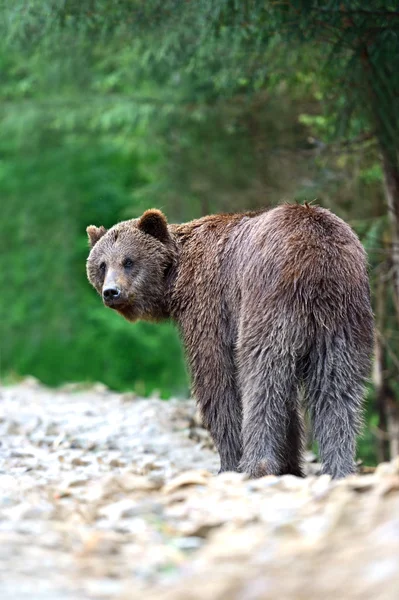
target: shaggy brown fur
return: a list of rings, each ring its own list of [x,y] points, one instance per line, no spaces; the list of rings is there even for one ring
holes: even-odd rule
[[[364,382],[369,372],[373,326],[365,254],[356,236],[347,224],[327,210],[317,207],[287,204],[266,212],[209,216],[181,225],[168,225],[161,211],[149,210],[139,219],[119,223],[108,231],[91,226],[87,230],[92,248],[87,262],[88,278],[107,304],[130,320],[172,318],[178,325],[182,335],[193,379],[193,389],[207,426],[219,450],[222,470],[242,470],[253,476],[290,473],[301,476],[302,428],[299,406],[299,391],[303,388],[325,472],[341,478],[354,470],[355,438],[359,430]]]

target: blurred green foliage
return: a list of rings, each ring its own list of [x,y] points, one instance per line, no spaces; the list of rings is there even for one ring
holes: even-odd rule
[[[385,11],[396,11],[394,3],[373,0],[365,6],[355,0],[324,3],[297,0],[287,3],[227,0],[145,0],[0,0],[0,183],[2,199],[0,274],[1,343],[1,375],[33,374],[52,386],[67,381],[103,381],[114,389],[133,389],[144,395],[158,389],[164,397],[189,392],[178,336],[171,325],[129,324],[105,308],[85,279],[85,260],[88,253],[85,228],[89,224],[110,226],[119,220],[134,217],[152,205],[163,209],[171,220],[182,221],[211,212],[260,208],[288,199],[309,200],[316,198],[352,223],[369,251],[372,284],[389,255],[389,225],[385,209],[380,147],[390,149],[398,131],[397,53],[397,17],[387,21]],[[397,370],[394,357],[399,344],[392,294],[387,296],[385,330],[388,347],[387,365],[395,394]],[[370,432],[361,444],[361,455],[370,460],[376,457]],[[367,417],[370,424],[377,422],[372,389]],[[371,74],[364,68],[363,43],[366,35]]]
[[[132,189],[143,182],[144,176],[139,173],[137,156],[132,151],[126,155],[104,144],[63,141],[58,147],[50,143],[33,154],[9,151],[3,153],[0,178],[4,199],[1,237],[5,252],[1,252],[1,263],[3,290],[1,302],[4,318],[2,337],[2,372],[13,371],[19,374],[34,374],[46,383],[54,385],[64,381],[102,380],[115,389],[135,388],[139,393],[148,394],[155,387],[167,395],[173,392],[185,393],[185,376],[178,340],[170,325],[154,326],[142,323],[133,327],[102,307],[101,301],[86,281],[85,262],[88,252],[85,229],[90,222],[100,222],[107,226],[126,217],[126,208],[131,202]]]

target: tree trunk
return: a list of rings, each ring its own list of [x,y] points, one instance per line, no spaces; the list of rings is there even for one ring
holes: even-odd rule
[[[399,321],[399,167],[398,148],[399,124],[394,105],[386,100],[385,81],[389,80],[390,69],[382,63],[377,66],[371,57],[369,51],[369,39],[358,40],[364,44],[361,51],[361,58],[368,87],[369,100],[375,123],[375,132],[379,145],[381,153],[384,178],[384,188],[387,206],[391,223],[391,264],[394,302],[398,323]],[[395,398],[382,371],[382,375],[381,400],[384,404],[390,448],[391,459],[399,454],[399,404]],[[383,338],[380,336],[380,344],[383,344]],[[381,329],[379,335],[384,334]],[[387,108],[391,113],[387,114]]]
[[[378,415],[377,446],[377,458],[379,463],[384,462],[389,460],[390,450],[387,429],[386,395],[387,391],[386,380],[387,373],[386,354],[382,338],[382,334],[385,324],[385,315],[387,295],[387,281],[384,263],[379,270],[378,279],[376,286],[375,299],[375,315],[376,323],[375,346],[373,372],[373,380],[376,397],[376,407]]]
[[[397,158],[393,159],[390,158],[384,148],[382,148],[382,160],[384,176],[384,190],[391,223],[391,241],[392,245],[391,258],[395,307],[399,321],[399,164]]]
[[[389,153],[382,146],[382,159],[384,174],[384,187],[391,225],[391,263],[394,301],[397,317],[399,322],[399,165],[397,154]],[[391,459],[399,455],[399,404],[392,393],[385,399],[387,420],[387,427],[390,443],[390,455]]]
[[[390,451],[390,459],[396,458],[399,454],[399,408],[398,403],[392,394],[391,397],[387,398],[387,428],[389,437]]]
[[[370,57],[367,40],[361,52],[361,58],[368,87],[370,106],[372,110],[375,124],[375,134],[380,148],[384,180],[384,191],[391,224],[392,250],[391,254],[392,266],[395,308],[399,322],[399,172],[398,139],[399,131],[397,115],[394,111],[392,115],[386,115],[383,91],[383,82],[389,72],[381,67],[377,69]],[[384,70],[384,79],[380,74]]]

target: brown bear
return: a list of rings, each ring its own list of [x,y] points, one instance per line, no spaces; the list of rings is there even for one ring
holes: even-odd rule
[[[365,253],[356,235],[346,223],[326,209],[310,205],[286,204],[268,211],[208,216],[181,225],[169,225],[160,210],[148,210],[139,218],[119,223],[107,231],[102,227],[87,227],[91,249],[87,264],[88,278],[106,304],[130,321],[171,318],[177,323],[183,339],[193,380],[193,387],[204,421],[219,451],[222,471],[243,471],[254,477],[270,474],[302,474],[303,429],[300,406],[302,396],[309,411],[315,440],[318,444],[324,472],[334,477],[343,477],[354,471],[355,441],[361,422],[364,385],[369,372],[373,338],[373,323]]]

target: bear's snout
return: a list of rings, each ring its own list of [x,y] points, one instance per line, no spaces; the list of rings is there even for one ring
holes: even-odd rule
[[[110,307],[115,307],[120,305],[122,301],[122,296],[120,288],[115,284],[104,287],[102,294],[103,300],[106,305]]]

